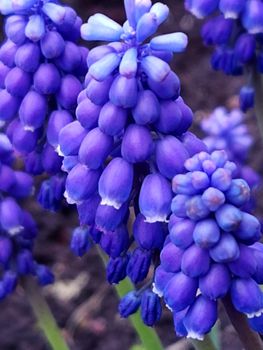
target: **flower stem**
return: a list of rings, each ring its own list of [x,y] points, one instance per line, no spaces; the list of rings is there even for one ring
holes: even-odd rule
[[[253,75],[253,82],[255,90],[255,111],[258,123],[260,133],[262,141],[263,143],[263,75],[255,71]]]
[[[164,349],[161,342],[159,337],[153,328],[148,328],[150,327],[145,326],[141,319],[139,312],[138,312],[128,318],[131,321],[132,325],[137,333],[145,350],[162,350]],[[124,297],[130,291],[135,290],[133,285],[127,277],[126,279],[121,282],[117,285],[114,286],[117,293],[120,298]],[[97,246],[97,251],[103,262],[106,267],[107,260],[108,260],[104,253]]]
[[[255,332],[249,327],[246,316],[235,309],[232,303],[230,296],[228,295],[223,299],[223,303],[229,318],[237,332],[241,341],[242,341],[245,350],[263,350],[263,344],[260,337],[258,333]]]
[[[42,331],[51,348],[54,350],[70,350],[64,339],[58,326],[44,297],[43,297],[41,289],[35,281],[31,278],[27,278],[24,282],[24,287],[25,291],[34,313],[37,320],[38,326]]]

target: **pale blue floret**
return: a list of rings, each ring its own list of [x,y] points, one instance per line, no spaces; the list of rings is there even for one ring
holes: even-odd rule
[[[25,33],[26,37],[35,42],[39,41],[44,35],[45,33],[45,23],[43,17],[38,15],[33,15],[29,17],[29,20],[27,24],[25,29]]]

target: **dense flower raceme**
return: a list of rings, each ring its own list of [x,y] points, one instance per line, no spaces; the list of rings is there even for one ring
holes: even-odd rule
[[[173,176],[182,171],[185,160],[196,152],[206,149],[205,145],[193,135],[187,131],[191,124],[193,116],[191,111],[180,96],[180,81],[169,65],[174,52],[181,52],[186,48],[187,38],[182,32],[153,37],[148,44],[146,40],[154,34],[161,23],[168,17],[169,11],[166,5],[159,3],[152,5],[149,0],[137,2],[133,1],[125,1],[125,5],[128,21],[122,26],[102,14],[93,15],[81,28],[82,37],[87,40],[106,41],[111,43],[94,48],[88,55],[88,64],[89,68],[85,83],[85,89],[80,93],[76,112],[77,120],[64,127],[59,134],[60,153],[64,155],[63,169],[68,172],[65,196],[69,204],[77,204],[81,226],[74,231],[71,246],[76,255],[83,255],[89,248],[93,240],[111,257],[107,267],[107,278],[110,283],[117,283],[127,276],[136,284],[142,282],[147,276],[151,265],[158,264],[158,257],[167,233],[167,220],[171,211],[172,190],[171,183]],[[142,292],[132,292],[121,302],[120,309],[121,315],[125,317],[137,310],[141,304],[142,316],[146,324],[151,325],[160,318],[160,300],[148,289],[144,287]],[[133,226],[133,234],[128,232],[128,228]]]
[[[34,275],[42,286],[53,282],[53,275],[46,266],[39,264],[34,260],[32,250],[37,234],[37,227],[31,215],[21,207],[19,201],[32,195],[34,190],[32,177],[24,172],[13,170],[14,159],[12,146],[7,136],[2,133],[0,135],[0,193],[1,197],[0,204],[0,263],[1,267],[0,288],[0,300],[4,298],[14,290],[20,277],[30,274]]]
[[[243,179],[235,178],[236,164],[228,160],[226,152],[222,151],[215,151],[211,154],[204,152],[197,154],[185,162],[185,172],[177,175],[173,178],[173,190],[175,194],[172,204],[172,214],[169,225],[169,235],[160,256],[161,263],[155,274],[154,290],[159,296],[163,296],[165,303],[174,315],[175,329],[178,335],[201,339],[210,331],[217,319],[217,301],[229,293],[236,310],[247,315],[253,328],[262,329],[262,315],[263,310],[261,286],[263,276],[262,264],[263,244],[259,243],[261,236],[261,229],[259,221],[252,215],[241,209],[250,198],[250,190],[248,185]]]
[[[199,18],[203,18],[219,11],[222,13],[207,20],[202,29],[202,36],[205,44],[215,46],[215,50],[212,57],[212,65],[215,70],[222,70],[227,74],[238,75],[246,71],[248,78],[247,84],[241,89],[240,96],[241,108],[245,111],[254,105],[254,90],[251,84],[252,73],[256,69],[259,73],[263,73],[263,50],[262,46],[263,32],[263,2],[260,0],[245,0],[239,1],[219,0],[210,0],[206,1],[198,0],[185,0],[186,8]]]
[[[0,12],[7,16],[5,22],[5,33],[7,38],[0,49],[0,120],[16,151],[20,153],[25,159],[25,168],[27,172],[36,175],[45,172],[54,177],[42,184],[39,199],[45,208],[56,209],[63,196],[63,189],[65,178],[61,171],[62,160],[57,149],[59,131],[67,124],[73,121],[73,113],[76,107],[78,95],[82,88],[82,81],[87,69],[86,59],[88,50],[77,45],[80,33],[81,20],[72,8],[64,6],[52,1],[24,0],[20,1],[5,0],[0,3]]]
[[[247,165],[247,160],[251,147],[253,144],[253,138],[249,131],[244,119],[244,115],[240,110],[236,109],[229,112],[224,107],[217,107],[210,116],[202,120],[201,127],[206,136],[203,140],[207,147],[209,152],[217,150],[224,150],[227,152],[229,160],[234,161],[237,166],[235,176],[242,178],[248,183],[252,191],[252,194],[256,194],[261,182],[260,176],[254,169]],[[246,205],[246,209],[251,210],[255,208],[255,202],[256,196],[251,194],[251,199]]]

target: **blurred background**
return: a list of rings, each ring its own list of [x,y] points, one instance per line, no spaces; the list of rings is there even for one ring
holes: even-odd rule
[[[38,260],[51,266],[56,278],[55,284],[43,290],[58,323],[72,350],[128,350],[139,341],[127,320],[121,320],[117,312],[118,301],[114,291],[106,282],[104,269],[100,259],[92,249],[83,259],[78,259],[69,251],[68,246],[72,229],[77,225],[77,218],[72,208],[64,208],[62,212],[55,214],[44,212],[36,203],[28,202],[27,206],[37,220],[40,232],[36,250],[36,255]],[[173,61],[173,68],[180,78],[182,83],[182,96],[185,100],[196,113],[193,130],[201,136],[198,125],[202,117],[217,106],[224,105],[230,108],[237,105],[238,100],[236,96],[242,83],[242,78],[227,77],[220,73],[214,72],[210,66],[210,49],[204,47],[200,38],[200,23],[184,10],[183,1],[179,0],[164,1],[171,9],[169,20],[160,28],[160,33],[168,33],[181,30],[189,35],[189,46],[185,53],[176,55]],[[0,350],[45,350],[49,349],[37,328],[27,297],[20,286],[16,293],[1,304],[0,321]],[[123,1],[113,0],[68,0],[67,3],[72,6],[85,21],[91,15],[98,12],[104,13],[120,23],[124,21]],[[165,346],[170,350],[188,350],[192,348],[187,340],[177,341],[173,328],[171,313],[166,310],[157,328],[159,334]],[[242,348],[232,327],[222,311],[222,321],[220,326],[222,330],[222,349],[227,350],[237,350]],[[259,158],[261,152],[252,152],[251,163],[254,168],[262,174],[262,165]],[[254,151],[260,147],[258,139],[257,128],[253,118],[249,118],[249,126],[256,140]]]

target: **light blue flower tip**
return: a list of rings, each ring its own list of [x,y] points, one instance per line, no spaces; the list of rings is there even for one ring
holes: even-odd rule
[[[151,49],[156,50],[160,50],[176,52],[183,52],[186,48],[188,43],[188,39],[187,35],[181,32],[176,32],[178,33],[174,33],[158,36],[156,37],[151,40],[150,45]]]
[[[45,3],[42,9],[45,14],[55,23],[58,24],[62,24],[65,17],[66,12],[66,8],[57,4],[48,2],[49,3]]]
[[[117,68],[119,64],[121,59],[120,56],[115,53],[110,53],[92,65],[91,66],[89,70],[90,75],[95,79],[99,81],[103,81],[104,80]]]
[[[127,50],[122,59],[119,70],[120,74],[125,76],[129,78],[130,77],[134,77],[137,71],[138,64],[137,61],[138,52],[136,48],[129,48],[131,49]]]
[[[11,0],[13,1],[7,0],[6,3],[10,3],[14,11],[19,11],[28,9],[32,7],[36,2],[36,0]]]
[[[143,59],[141,64],[143,70],[149,78],[155,81],[160,82],[164,80],[167,76],[169,73],[171,69],[169,65],[165,62],[158,58],[154,56],[148,56]]]
[[[169,15],[169,10],[168,6],[160,2],[158,2],[154,4],[149,12],[155,15],[158,25],[162,24],[168,17]]]
[[[108,17],[102,14],[97,14],[90,17],[87,23],[81,26],[81,35],[84,40],[91,41],[116,41],[120,40],[121,36],[123,33],[123,28],[119,24],[112,20]]]
[[[44,36],[45,32],[45,25],[44,21],[42,17],[38,15],[31,15],[25,29],[25,33],[26,37],[35,42],[38,41]]]

